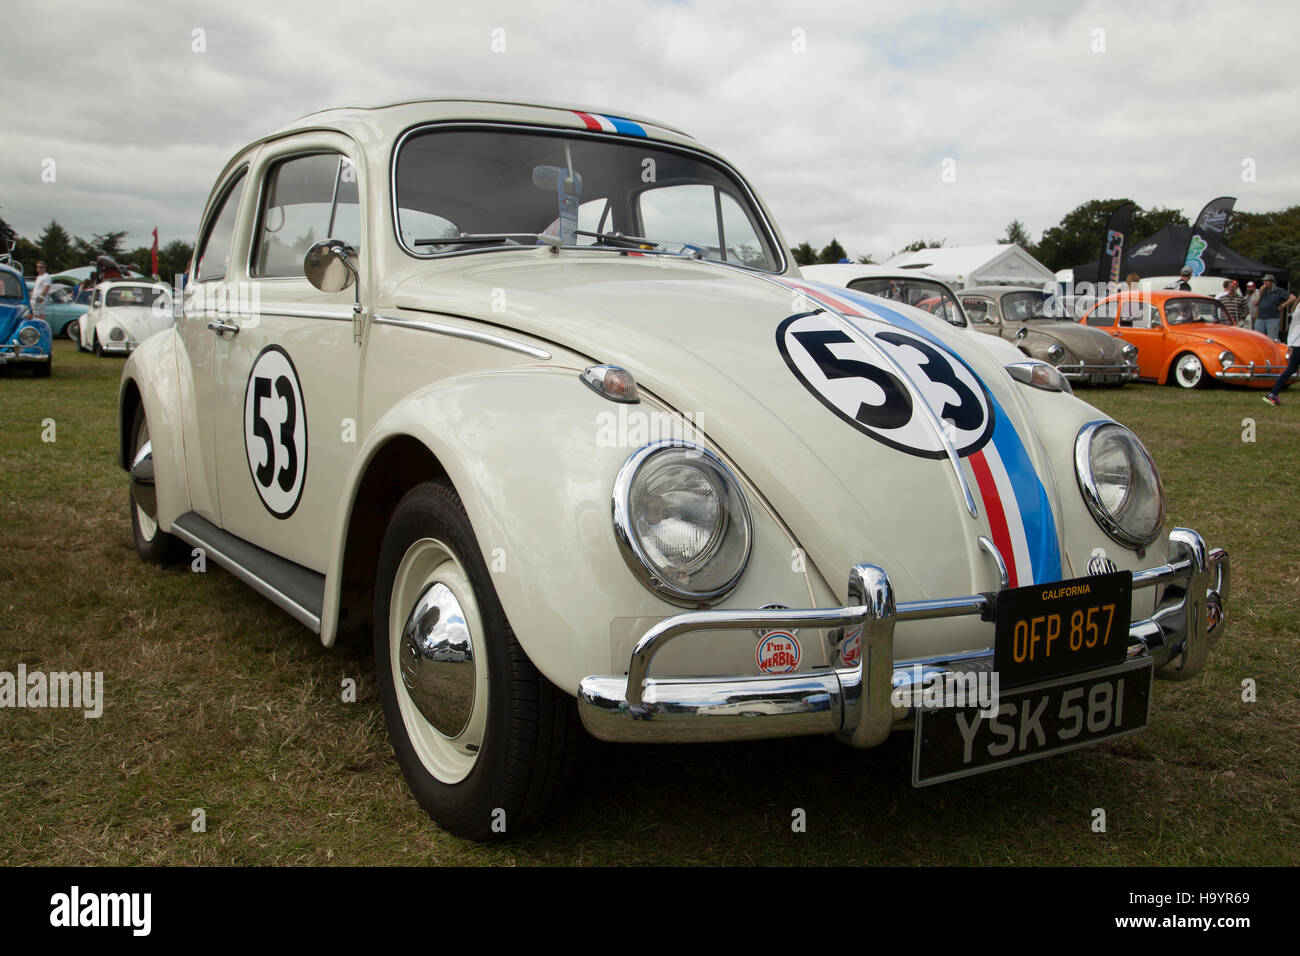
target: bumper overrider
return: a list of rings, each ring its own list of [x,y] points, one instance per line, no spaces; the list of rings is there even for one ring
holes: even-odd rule
[[[915,717],[908,695],[895,695],[895,688],[994,667],[993,647],[947,656],[913,659],[894,658],[894,629],[897,622],[973,615],[992,621],[997,595],[991,592],[953,598],[896,603],[891,577],[877,565],[859,564],[850,571],[847,607],[784,610],[706,610],[681,613],[650,627],[633,648],[626,676],[589,676],[580,683],[579,710],[584,725],[596,738],[616,742],[685,742],[742,740],[829,733],[856,747],[874,747]],[[1229,596],[1229,555],[1222,549],[1208,549],[1197,532],[1179,527],[1170,533],[1171,562],[1132,572],[1132,590],[1163,587],[1156,613],[1129,626],[1127,660],[1151,659],[1158,676],[1184,680],[1201,672],[1210,649],[1223,633]],[[670,642],[689,634],[695,639],[708,630],[824,628],[827,658],[842,665],[808,673],[764,676],[652,677],[649,673],[654,656]]]

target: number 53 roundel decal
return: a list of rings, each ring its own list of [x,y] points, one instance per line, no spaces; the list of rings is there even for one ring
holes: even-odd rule
[[[947,455],[931,417],[916,404],[923,401],[931,408],[959,456],[969,455],[984,445],[992,434],[994,418],[987,392],[978,377],[956,357],[918,335],[874,319],[855,316],[851,321],[860,335],[852,335],[838,318],[821,311],[787,318],[777,329],[776,338],[781,354],[795,375],[822,403],[854,427],[886,445],[920,457],[941,458]]]
[[[247,459],[254,486],[267,509],[278,518],[288,518],[296,509],[303,490],[307,461],[307,425],[301,385],[295,368],[287,353],[278,346],[272,345],[265,348],[253,363],[246,388],[244,404],[244,436]]]

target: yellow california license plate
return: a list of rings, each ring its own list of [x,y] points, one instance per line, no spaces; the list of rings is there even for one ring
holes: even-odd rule
[[[1125,570],[1112,573],[1004,590],[997,595],[995,665],[1001,686],[1009,687],[1122,663],[1126,658],[1131,612],[1132,573]]]

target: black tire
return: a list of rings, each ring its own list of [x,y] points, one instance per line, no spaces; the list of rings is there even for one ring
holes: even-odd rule
[[[1169,378],[1170,384],[1189,390],[1208,387],[1211,377],[1198,356],[1189,352],[1177,355],[1171,364]]]
[[[407,492],[395,511],[384,536],[377,569],[374,605],[374,642],[376,675],[390,739],[407,783],[419,804],[437,824],[454,835],[481,842],[515,837],[539,825],[554,810],[571,776],[584,734],[577,717],[575,700],[549,682],[535,668],[513,636],[458,494],[446,484],[428,481]],[[403,681],[394,675],[392,649],[414,604],[409,597],[423,581],[426,588],[451,565],[457,588],[470,588],[475,608],[464,602],[477,667],[486,664],[487,702],[476,692],[465,730],[453,739],[436,730],[416,706]],[[473,763],[441,775],[422,758],[411,735],[419,736],[427,754],[430,746],[453,750],[478,720],[481,724],[480,744],[470,745],[474,756],[457,755],[454,759]],[[415,556],[430,547],[447,556],[437,574],[421,569]],[[409,607],[392,607],[395,591]],[[470,671],[479,687],[483,678],[478,670]]]
[[[97,358],[102,357],[103,353],[101,343],[98,334],[96,333],[93,339],[93,353]]]
[[[50,377],[52,369],[52,357],[42,363],[34,364],[32,367],[33,378],[46,378]]]
[[[188,554],[186,545],[176,537],[162,530],[142,513],[135,501],[133,495],[129,495],[129,505],[135,548],[140,558],[147,562],[162,565],[171,565],[183,561]],[[135,411],[131,434],[131,461],[148,435],[143,405],[139,405]]]
[[[77,343],[80,349],[80,324],[79,320],[74,320],[65,326],[64,333],[69,340]]]

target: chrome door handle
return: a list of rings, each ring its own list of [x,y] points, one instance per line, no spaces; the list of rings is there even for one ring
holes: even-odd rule
[[[220,334],[225,333],[237,334],[241,330],[238,326],[218,321],[213,321],[208,323],[207,328]]]

